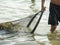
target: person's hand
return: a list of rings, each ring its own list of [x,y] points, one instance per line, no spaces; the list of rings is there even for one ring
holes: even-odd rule
[[[47,8],[43,6],[41,9],[41,10],[43,13],[46,9]]]

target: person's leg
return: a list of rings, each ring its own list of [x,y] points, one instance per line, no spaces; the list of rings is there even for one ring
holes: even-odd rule
[[[52,34],[56,29],[58,27],[55,25],[51,25],[51,29],[50,30]]]

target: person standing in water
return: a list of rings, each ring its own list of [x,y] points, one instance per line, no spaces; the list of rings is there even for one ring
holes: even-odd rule
[[[50,4],[49,11],[49,15],[48,24],[52,25],[51,26],[50,32],[53,33],[54,33],[54,32],[56,29],[59,23],[57,22],[60,22],[60,0],[50,0]],[[41,11],[45,11],[46,9],[44,5],[45,1],[46,0],[42,0]]]

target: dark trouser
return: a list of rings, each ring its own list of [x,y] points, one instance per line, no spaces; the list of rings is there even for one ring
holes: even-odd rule
[[[49,17],[48,24],[54,25],[58,25],[58,23],[60,20],[60,5],[55,5],[57,4],[50,3],[50,7],[49,11],[50,11]]]

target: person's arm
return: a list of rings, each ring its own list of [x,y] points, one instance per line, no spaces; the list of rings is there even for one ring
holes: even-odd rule
[[[42,0],[41,5],[41,11],[45,11],[45,8],[47,7],[44,6],[45,2],[45,0]]]
[[[44,7],[45,0],[42,0],[42,2],[41,6]]]

